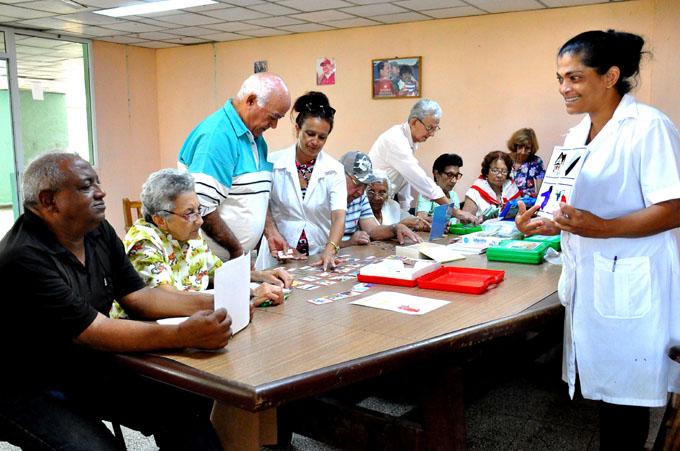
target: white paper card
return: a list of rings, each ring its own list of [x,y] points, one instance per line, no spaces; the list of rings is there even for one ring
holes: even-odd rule
[[[588,150],[584,147],[570,148],[556,146],[554,149],[546,169],[546,173],[539,192],[536,199],[536,203],[542,207],[538,210],[538,215],[550,218],[552,218],[555,211],[559,210],[559,202],[569,203],[571,197],[571,193],[576,179],[588,154]]]
[[[403,293],[384,291],[350,303],[352,304],[381,309],[412,315],[422,315],[450,303],[448,301],[408,295]]]
[[[42,85],[40,81],[33,81],[31,82],[32,94],[32,99],[35,100],[40,100],[40,101],[44,100],[43,90]]]
[[[232,332],[235,334],[247,326],[250,320],[250,255],[248,253],[240,257],[224,262],[222,266],[216,270],[214,279],[215,291],[214,299],[215,309],[225,307],[232,320]]]
[[[165,318],[156,320],[157,323],[161,325],[177,325],[183,322],[189,318],[190,317],[172,317],[170,318]]]

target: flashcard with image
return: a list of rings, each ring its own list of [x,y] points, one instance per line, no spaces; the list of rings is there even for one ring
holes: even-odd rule
[[[316,305],[320,305],[334,302],[334,301],[325,297],[321,298],[311,299],[309,299],[306,301]]]
[[[553,219],[555,212],[559,211],[559,202],[569,203],[571,197],[571,193],[576,179],[579,174],[588,155],[588,151],[586,147],[569,148],[557,146],[554,149],[546,169],[546,173],[539,192],[536,199],[536,204],[540,205],[537,215]]]

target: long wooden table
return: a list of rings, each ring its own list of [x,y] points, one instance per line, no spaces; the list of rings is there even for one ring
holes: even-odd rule
[[[437,361],[443,356],[473,345],[527,330],[558,318],[563,313],[555,292],[561,267],[548,264],[533,265],[487,261],[481,254],[448,265],[506,270],[505,280],[483,295],[475,295],[382,285],[377,285],[360,296],[322,305],[313,305],[305,300],[349,289],[356,281],[348,281],[310,291],[295,289],[284,305],[257,310],[252,323],[233,338],[225,349],[215,352],[191,350],[150,354],[122,354],[115,356],[118,361],[149,377],[216,400],[213,419],[224,446],[229,449],[258,449],[261,442],[275,442],[276,407],[308,398],[397,370]],[[451,303],[421,317],[352,305],[348,303],[379,290],[403,292],[420,296],[447,300]],[[461,421],[462,399],[458,405],[450,406],[452,418],[438,418],[430,427],[429,447],[433,449],[464,449],[464,426],[440,432],[442,423]],[[377,246],[351,247],[347,253],[359,258],[371,255],[384,256],[394,253]],[[432,393],[435,398],[457,388],[444,378],[439,384],[433,382]],[[309,263],[288,263],[295,267]]]

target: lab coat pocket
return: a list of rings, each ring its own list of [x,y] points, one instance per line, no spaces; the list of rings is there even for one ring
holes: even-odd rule
[[[594,254],[594,305],[600,315],[607,318],[622,319],[641,318],[651,309],[651,281],[649,257],[645,256],[615,259],[604,257],[599,253]]]

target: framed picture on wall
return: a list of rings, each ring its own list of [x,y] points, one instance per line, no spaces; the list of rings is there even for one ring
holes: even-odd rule
[[[321,58],[316,60],[316,85],[335,85],[335,77],[336,69],[335,58]]]
[[[421,71],[421,57],[406,57],[402,58],[397,57],[393,58],[376,59],[372,60],[372,98],[376,99],[410,97],[421,97],[422,84]]]

